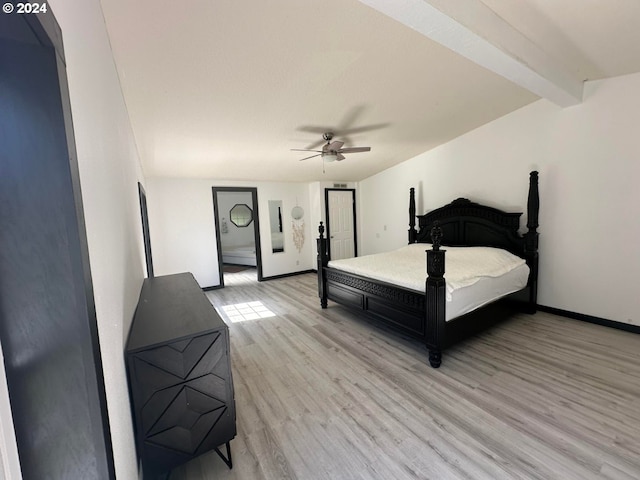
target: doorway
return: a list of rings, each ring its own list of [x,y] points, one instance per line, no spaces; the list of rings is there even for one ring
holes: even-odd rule
[[[219,287],[225,287],[225,273],[230,274],[243,272],[247,273],[247,279],[254,271],[258,282],[263,280],[262,269],[257,189],[253,187],[212,187],[217,250],[218,254],[219,278]]]
[[[141,183],[138,181],[138,189],[140,206],[142,227],[146,266],[147,274],[147,278],[153,278],[154,276],[153,263],[150,239],[149,222],[146,193]]]
[[[327,232],[329,256],[332,260],[336,260],[346,258],[351,258],[357,256],[356,218],[355,189],[335,189],[327,188],[325,190],[326,228]]]
[[[36,15],[0,15],[0,209],[0,334],[7,382],[22,478],[71,479],[113,479],[115,474],[98,332],[79,178],[60,28],[48,9]]]

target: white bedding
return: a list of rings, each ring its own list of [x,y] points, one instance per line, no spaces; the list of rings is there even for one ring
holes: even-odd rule
[[[529,270],[524,260],[504,250],[488,247],[443,247],[446,251],[445,269],[446,291],[446,319],[450,320],[473,310],[496,299],[524,288],[528,280]],[[426,250],[432,247],[428,244],[411,244],[394,251],[384,253],[329,262],[329,267],[375,279],[420,292],[425,292],[426,268]]]
[[[251,244],[252,245],[237,245],[223,246],[222,249],[223,263],[241,265],[256,266],[257,262],[255,245]]]

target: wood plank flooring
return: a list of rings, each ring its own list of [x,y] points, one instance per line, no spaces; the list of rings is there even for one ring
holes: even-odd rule
[[[170,480],[255,479],[494,479],[581,479],[627,480],[640,478],[640,335],[546,314],[520,315],[445,352],[441,369],[429,368],[426,349],[419,343],[366,322],[362,317],[330,302],[327,310],[320,309],[315,276],[310,274],[257,283],[253,273],[225,275],[226,288],[206,294],[230,326],[232,362],[237,410],[238,435],[231,443],[234,466],[230,471],[215,453],[207,454],[173,471]],[[227,306],[249,302],[262,303],[233,309]],[[239,312],[252,319],[240,321]]]

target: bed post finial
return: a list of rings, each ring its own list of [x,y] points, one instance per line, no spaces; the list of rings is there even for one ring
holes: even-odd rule
[[[415,188],[411,187],[410,189],[409,210],[409,221],[408,242],[409,244],[416,243],[417,239],[417,231],[415,227],[416,223],[415,220],[416,216],[415,195]]]
[[[430,233],[434,251],[440,251],[441,242],[443,235],[440,225],[439,221],[435,220],[433,223]]]
[[[525,255],[527,263],[530,269],[529,286],[529,302],[528,312],[535,313],[537,309],[537,288],[538,266],[538,220],[540,201],[539,202],[538,171],[532,171],[530,175],[529,192],[527,206],[527,231],[524,236],[525,242]]]
[[[535,231],[539,225],[538,223],[539,205],[538,178],[538,171],[531,171],[530,176],[529,191],[527,209],[527,217],[528,215],[527,225],[528,229]]]
[[[540,203],[539,199],[538,182],[538,172],[533,170],[530,174],[530,178],[528,199],[527,206],[527,226],[528,230],[525,236],[525,252],[529,255],[537,255],[538,245],[538,234],[537,229],[539,225],[538,223],[539,207]]]
[[[317,240],[317,262],[318,284],[318,291],[322,308],[327,308],[328,303],[327,290],[326,273],[324,269],[328,263],[327,240],[324,236],[325,228],[321,220],[318,230],[319,232],[319,237]]]

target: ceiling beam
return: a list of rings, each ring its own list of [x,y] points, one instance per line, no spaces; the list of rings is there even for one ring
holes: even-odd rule
[[[359,0],[365,4],[394,19],[481,66],[546,99],[562,107],[572,106],[581,103],[583,94],[583,82],[574,78],[555,60],[498,15],[480,0]]]

